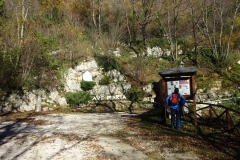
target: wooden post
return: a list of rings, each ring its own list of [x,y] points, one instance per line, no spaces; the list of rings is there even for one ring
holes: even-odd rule
[[[195,128],[197,125],[197,121],[196,108],[196,97],[194,92],[193,98],[194,112],[194,124]]]
[[[166,105],[165,101],[166,95],[166,81],[162,79],[162,80],[160,81],[161,85],[160,89],[161,87],[160,92],[160,101],[162,109],[161,116],[161,117],[163,120],[162,119],[163,124],[166,124]]]
[[[230,129],[230,116],[229,111],[230,110],[226,109],[226,117],[227,125],[227,129]]]
[[[209,111],[209,116],[211,117],[209,117],[211,122],[212,118],[212,106],[210,104]]]
[[[192,92],[193,99],[194,111],[194,125],[196,128],[197,124],[197,120],[196,107],[196,87],[195,80],[195,76],[193,76],[192,75],[191,80],[192,86],[191,84]]]

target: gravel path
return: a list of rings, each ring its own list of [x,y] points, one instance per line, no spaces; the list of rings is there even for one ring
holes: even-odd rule
[[[67,159],[76,160],[88,159],[95,160],[93,159],[130,160],[138,160],[152,159],[152,158],[141,151],[135,148],[130,144],[124,143],[118,136],[124,129],[126,119],[128,118],[127,113],[95,113],[89,114],[83,113],[85,114],[52,114],[30,117],[25,119],[21,119],[15,122],[11,121],[4,121],[0,116],[0,159],[3,160],[47,160],[63,160]],[[153,159],[200,159],[197,156],[187,153],[177,155],[167,149],[163,155]]]

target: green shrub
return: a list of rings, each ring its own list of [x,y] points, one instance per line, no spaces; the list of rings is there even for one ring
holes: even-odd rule
[[[149,80],[149,84],[150,82],[151,84],[156,82],[158,81],[154,78],[152,76]]]
[[[120,70],[120,66],[116,59],[113,59],[115,58],[108,55],[101,56],[97,55],[96,57],[95,55],[96,61],[97,59],[98,66],[104,68],[104,72],[105,71],[107,72],[115,69],[119,71]]]
[[[67,103],[70,104],[71,107],[75,107],[79,105],[80,104],[87,104],[89,100],[90,102],[91,98],[91,97],[90,93],[89,93],[85,91],[80,91],[76,92],[73,92],[75,93],[71,92],[67,93],[66,96]]]
[[[93,87],[97,84],[95,82],[91,81],[82,81],[81,84],[81,89],[84,91],[88,91],[92,89],[93,89]]]
[[[102,85],[106,85],[111,83],[111,77],[109,76],[104,76],[100,81],[99,83]]]
[[[233,95],[230,97],[233,97],[227,100],[223,100],[222,102],[222,105],[232,108],[238,110],[239,108],[240,100],[239,96],[240,98],[240,91],[238,90],[230,90],[230,91],[229,93]],[[227,96],[226,98],[228,98]]]
[[[232,82],[230,80],[224,79],[222,82],[222,87],[227,88],[227,87],[231,87],[232,86]]]
[[[141,90],[135,87],[134,87],[132,88],[131,88],[127,94],[127,98],[132,102],[138,102],[142,100],[143,98],[143,94]]]
[[[4,10],[5,2],[2,0],[0,2],[0,16],[3,17],[4,15]]]
[[[158,46],[162,48],[168,48],[169,46],[169,44],[167,40],[163,39],[158,39],[154,38],[156,39],[151,39],[148,43],[152,49],[152,47],[154,47]]]
[[[167,60],[168,61],[172,61],[173,60],[172,56],[164,55],[162,55],[161,58]]]
[[[18,64],[21,50],[17,47],[13,49],[6,52],[1,52],[0,50],[0,80],[1,78],[0,84],[0,88],[3,89],[8,89],[10,90],[15,89],[22,86],[21,85],[22,80],[21,77],[21,71],[17,66],[16,64]]]
[[[234,98],[229,100],[223,101],[222,100],[222,105],[225,106],[226,106],[233,109],[238,109],[239,108],[239,104],[238,103],[239,99],[238,98]]]
[[[42,53],[48,53],[50,52],[58,49],[57,46],[57,39],[55,37],[51,36],[46,36],[42,33],[41,33],[37,35],[37,39],[38,43],[40,46]]]

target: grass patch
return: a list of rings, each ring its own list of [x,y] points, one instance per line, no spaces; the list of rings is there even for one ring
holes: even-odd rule
[[[239,147],[240,138],[232,132],[230,133],[222,132],[217,127],[217,129],[212,126],[207,125],[203,124],[199,124],[196,128],[193,126],[193,122],[186,118],[182,120],[182,127],[180,130],[170,129],[170,121],[168,118],[166,124],[161,124],[162,120],[159,112],[149,112],[138,117],[132,118],[127,127],[126,132],[130,133],[137,129],[139,134],[137,135],[138,139],[143,139],[147,141],[153,141],[162,142],[153,147],[160,149],[162,153],[164,148],[170,148],[174,149],[177,148],[179,152],[191,152],[196,154],[202,159],[206,160],[211,159],[236,159],[236,157],[239,153],[240,148]],[[138,144],[135,142],[134,147],[138,148]],[[132,141],[128,143],[133,143]]]

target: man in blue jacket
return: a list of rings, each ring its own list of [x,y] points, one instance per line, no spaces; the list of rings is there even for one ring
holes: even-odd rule
[[[170,105],[171,115],[171,127],[173,128],[180,129],[181,125],[181,119],[182,109],[186,102],[186,99],[180,94],[179,93],[179,89],[177,88],[175,88],[174,92],[167,97],[166,99],[166,103],[169,107]],[[175,116],[176,118],[176,126],[174,125],[175,121]]]

